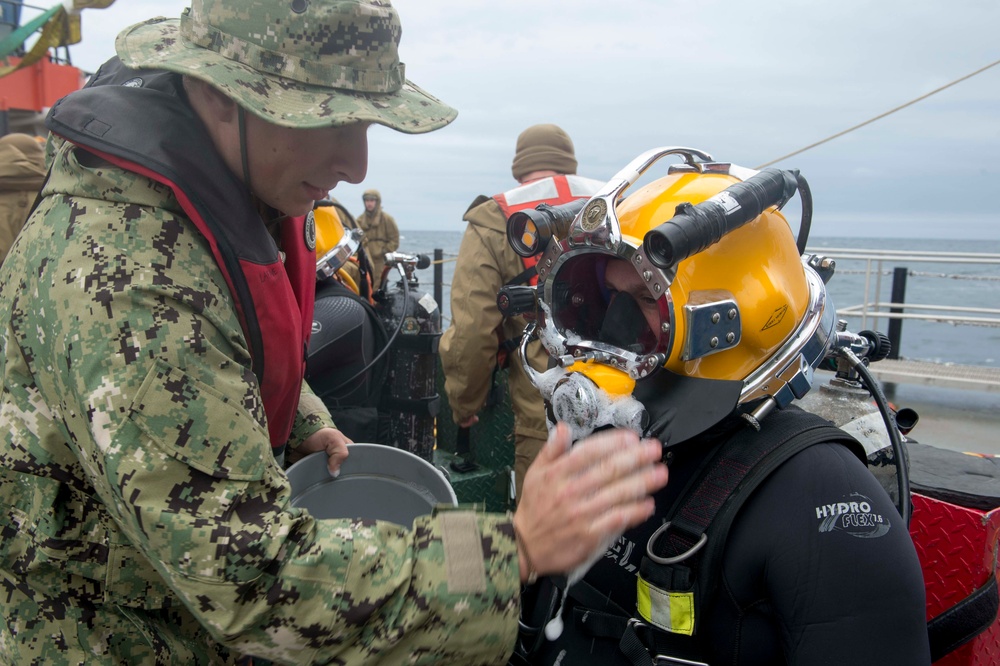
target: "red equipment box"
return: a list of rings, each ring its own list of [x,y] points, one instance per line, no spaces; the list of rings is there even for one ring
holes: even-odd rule
[[[961,601],[980,588],[992,577],[998,577],[998,559],[1000,548],[1000,508],[969,508],[914,492],[912,496],[913,508],[910,530],[923,571],[927,596],[927,619],[931,620]],[[1000,663],[1000,618],[995,618],[992,625],[969,642],[934,662],[934,666],[995,666]]]

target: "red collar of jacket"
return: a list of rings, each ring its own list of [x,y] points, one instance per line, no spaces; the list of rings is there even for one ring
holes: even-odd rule
[[[233,297],[251,351],[252,367],[260,388],[271,446],[279,450],[288,440],[294,421],[305,370],[305,354],[311,328],[315,289],[315,257],[312,218],[286,218],[281,225],[281,252],[272,240],[243,183],[227,168],[192,110],[183,99],[179,75],[155,70],[129,70],[113,57],[84,88],[65,97],[54,106],[46,121],[50,130],[115,165],[170,187],[188,217],[207,241]]]

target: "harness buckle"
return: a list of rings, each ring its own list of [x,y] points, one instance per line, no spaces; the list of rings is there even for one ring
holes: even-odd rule
[[[708,537],[706,533],[702,533],[698,541],[690,548],[686,551],[678,555],[670,557],[661,557],[656,555],[653,551],[653,545],[658,537],[667,531],[672,524],[669,520],[659,527],[649,538],[647,542],[647,556],[653,561],[659,564],[666,565],[680,562],[690,557],[699,551],[707,542]],[[687,662],[696,664],[699,662]]]
[[[643,629],[649,628],[649,625],[642,621],[634,617],[629,617],[627,621],[627,628],[633,629],[633,631],[637,631]]]

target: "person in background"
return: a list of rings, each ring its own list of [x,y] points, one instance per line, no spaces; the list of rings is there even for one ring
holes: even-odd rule
[[[360,183],[367,172],[367,129],[375,122],[410,134],[435,130],[453,121],[457,112],[405,79],[397,48],[402,27],[387,0],[193,0],[180,19],[156,18],[120,32],[116,51],[83,88],[59,100],[46,119],[54,141],[51,173],[39,203],[0,270],[0,639],[5,663],[109,663],[231,664],[248,656],[284,664],[326,663],[504,664],[514,647],[521,585],[540,575],[569,571],[601,549],[602,541],[652,514],[651,493],[667,482],[658,444],[623,431],[603,433],[570,449],[568,428],[559,426],[528,476],[524,501],[514,515],[443,509],[416,519],[411,529],[365,520],[319,520],[290,504],[290,486],[279,459],[285,454],[326,451],[334,475],[348,454],[347,441],[302,379],[315,289],[315,232],[310,211],[339,182]]]
[[[31,208],[45,179],[44,149],[40,142],[33,136],[21,133],[13,133],[0,137],[0,263],[2,263],[24,223]]]
[[[468,223],[459,250],[451,293],[451,324],[442,337],[440,351],[447,395],[455,422],[459,427],[468,428],[478,421],[477,413],[485,404],[495,381],[494,372],[509,366],[508,384],[515,421],[515,474],[516,496],[520,498],[525,472],[547,439],[547,425],[542,401],[521,367],[518,343],[526,322],[521,316],[505,320],[496,307],[497,292],[506,284],[535,284],[534,258],[527,260],[517,255],[507,243],[506,220],[512,213],[544,203],[554,205],[590,197],[604,183],[576,175],[577,163],[573,142],[563,129],[553,124],[538,124],[525,129],[517,138],[511,173],[518,186],[492,197],[479,196],[468,208],[463,219]],[[531,365],[542,372],[546,369],[548,358],[539,341],[535,340],[527,348]]]
[[[374,189],[368,189],[363,194],[364,211],[356,220],[364,234],[362,241],[364,248],[372,263],[374,288],[378,289],[381,284],[382,271],[385,265],[385,254],[396,251],[399,247],[399,232],[395,219],[381,208],[381,197],[379,191]]]

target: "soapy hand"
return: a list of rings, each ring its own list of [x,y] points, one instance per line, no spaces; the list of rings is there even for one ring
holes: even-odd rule
[[[666,466],[660,463],[663,447],[655,440],[640,440],[634,432],[619,429],[602,431],[571,446],[570,430],[561,422],[551,433],[548,441],[526,474],[521,499],[513,520],[515,529],[520,537],[519,552],[522,581],[526,581],[532,572],[538,575],[566,574],[570,585],[584,576],[587,570],[626,529],[646,521],[656,508],[651,494],[666,485],[668,475]]]

